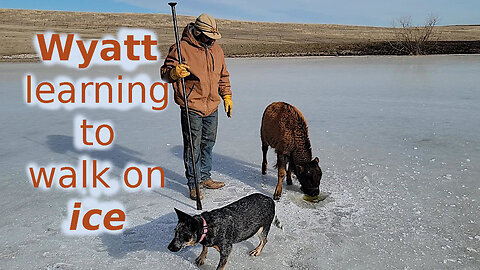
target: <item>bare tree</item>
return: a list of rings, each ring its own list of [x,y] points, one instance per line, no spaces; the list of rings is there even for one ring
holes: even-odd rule
[[[394,20],[393,24],[394,30],[394,41],[389,43],[398,53],[402,54],[417,55],[425,54],[426,50],[427,44],[433,41],[434,28],[438,22],[438,16],[430,15],[423,26],[413,26],[412,22],[411,17],[406,17]]]

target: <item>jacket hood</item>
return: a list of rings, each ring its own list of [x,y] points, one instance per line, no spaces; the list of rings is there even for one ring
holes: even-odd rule
[[[183,31],[181,40],[183,40],[196,47],[203,48],[204,46],[194,37],[193,32],[194,27],[194,23],[189,23],[184,29]],[[212,44],[213,45],[215,42]],[[207,46],[210,47],[212,46]]]

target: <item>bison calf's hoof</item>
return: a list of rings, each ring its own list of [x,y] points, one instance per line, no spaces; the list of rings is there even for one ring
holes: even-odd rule
[[[262,165],[262,173],[264,176],[267,172],[267,165],[268,164],[264,163]]]
[[[275,192],[273,196],[274,201],[275,200],[279,200],[281,197],[281,192]]]

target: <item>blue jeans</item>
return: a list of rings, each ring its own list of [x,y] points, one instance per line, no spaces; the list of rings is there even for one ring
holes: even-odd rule
[[[189,110],[191,128],[192,132],[193,145],[197,175],[199,177],[199,181],[207,180],[211,178],[212,160],[212,155],[213,147],[215,143],[218,123],[218,110],[208,116],[203,117]],[[191,154],[190,149],[189,135],[186,116],[186,112],[182,107],[181,112],[181,122],[183,139],[184,151],[183,155],[185,168],[185,174],[189,188],[194,188],[195,184]]]

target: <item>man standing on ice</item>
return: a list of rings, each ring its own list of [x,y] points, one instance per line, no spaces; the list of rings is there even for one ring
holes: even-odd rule
[[[207,14],[201,14],[194,23],[188,24],[184,29],[180,42],[183,64],[179,64],[176,44],[172,45],[160,71],[162,79],[167,82],[172,83],[174,91],[174,99],[181,109],[181,121],[184,149],[184,160],[187,182],[190,192],[190,198],[196,200],[195,183],[192,162],[190,154],[189,135],[185,108],[180,78],[184,78],[186,88],[193,143],[195,162],[197,173],[200,177],[200,186],[212,189],[217,189],[225,186],[224,182],[213,181],[211,177],[212,159],[212,153],[216,138],[218,119],[218,107],[222,99],[228,117],[231,117],[233,104],[231,97],[232,93],[230,88],[229,74],[226,67],[223,50],[215,41],[221,37],[214,18]],[[200,191],[199,196],[204,199]]]

